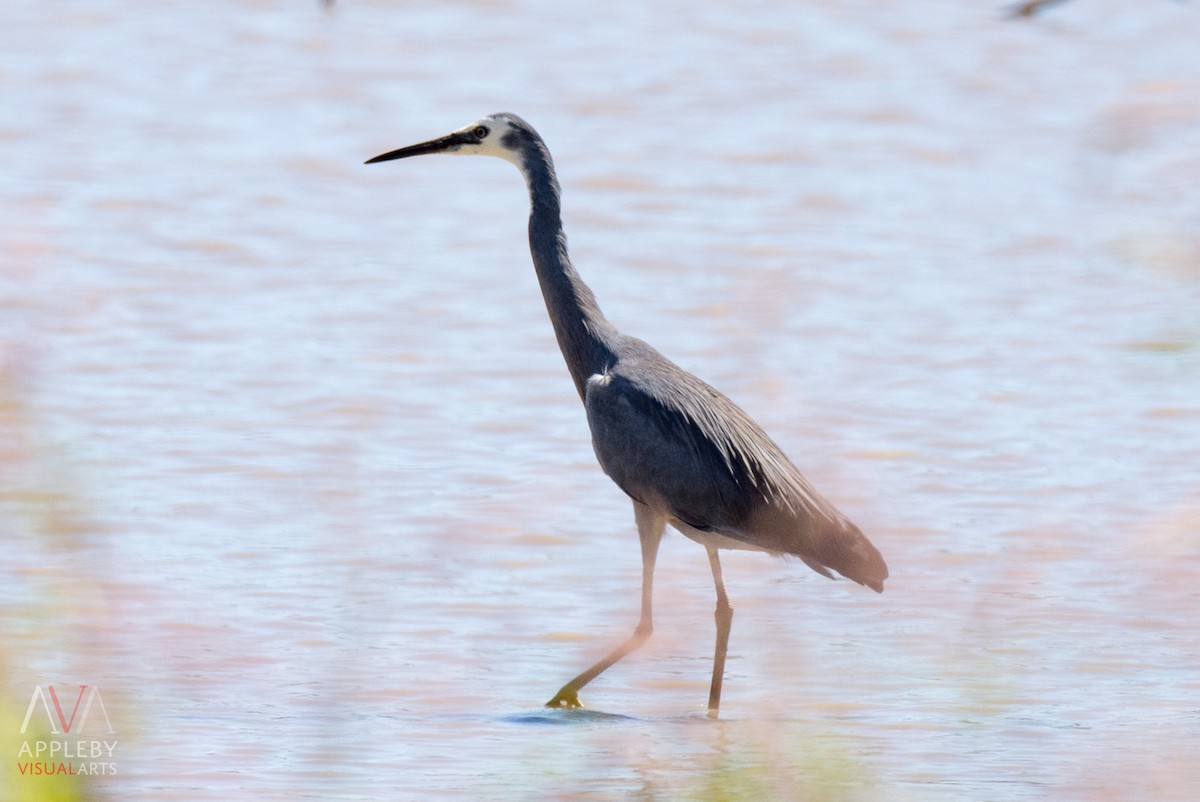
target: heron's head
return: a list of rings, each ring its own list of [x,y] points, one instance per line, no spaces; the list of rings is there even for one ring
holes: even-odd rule
[[[367,164],[432,153],[473,154],[496,156],[516,164],[519,168],[523,166],[523,152],[530,142],[530,136],[536,141],[537,135],[530,126],[518,117],[507,113],[497,113],[482,118],[445,136],[385,153],[368,160]]]

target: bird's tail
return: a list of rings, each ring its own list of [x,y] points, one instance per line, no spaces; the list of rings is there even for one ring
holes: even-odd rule
[[[869,587],[882,594],[884,581],[888,576],[888,570],[880,552],[862,533],[854,524],[842,518],[835,530],[827,533],[819,539],[817,559],[825,566],[854,581]]]
[[[829,505],[827,509],[806,510],[803,514],[772,504],[759,509],[753,524],[759,536],[758,543],[772,552],[797,556],[819,574],[832,578],[831,570],[878,592],[883,592],[883,582],[888,576],[888,569],[879,551],[856,526]]]

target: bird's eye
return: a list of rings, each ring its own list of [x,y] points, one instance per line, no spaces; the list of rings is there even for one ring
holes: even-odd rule
[[[485,126],[480,125],[475,128],[472,133],[477,139],[482,140],[487,137],[489,133],[489,129]]]

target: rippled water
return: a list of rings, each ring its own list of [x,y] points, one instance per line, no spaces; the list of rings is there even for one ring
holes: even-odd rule
[[[0,245],[0,681],[7,796],[38,799],[39,781],[14,773],[31,691],[54,683],[70,705],[82,683],[99,689],[116,737],[115,774],[85,784],[99,798],[897,799],[1193,799],[1200,795],[1200,590],[1200,16],[1192,4],[1078,0],[1031,20],[1005,20],[998,5],[887,3],[444,3],[39,3],[11,0],[0,11],[0,137],[5,217]],[[493,110],[515,110],[539,127],[557,157],[574,257],[610,317],[737,398],[883,551],[893,574],[882,597],[760,554],[729,554],[725,576],[736,610],[721,722],[704,720],[714,604],[703,550],[678,535],[663,542],[652,642],[585,690],[590,713],[546,712],[540,706],[563,682],[628,633],[637,618],[638,551],[628,502],[594,465],[582,412],[550,334],[523,238],[527,206],[519,176],[502,161],[440,158],[362,167],[365,157],[447,131]]]

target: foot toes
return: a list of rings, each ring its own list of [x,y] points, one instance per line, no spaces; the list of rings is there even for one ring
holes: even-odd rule
[[[552,699],[546,703],[546,707],[559,708],[570,708],[574,709],[583,708],[579,700],[576,691],[564,688]]]

